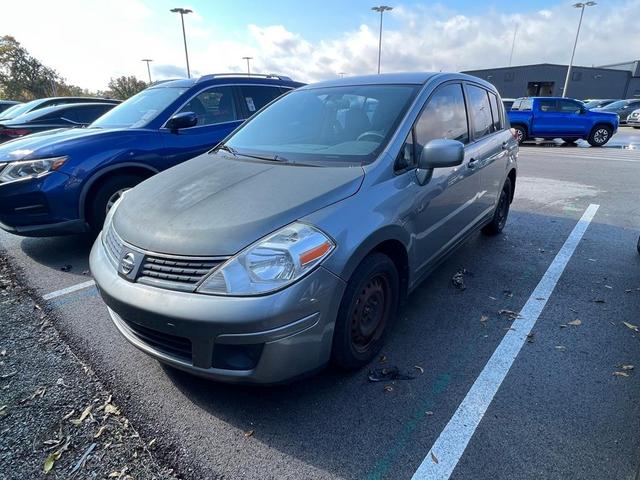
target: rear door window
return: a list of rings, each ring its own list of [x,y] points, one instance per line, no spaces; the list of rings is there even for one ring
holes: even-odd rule
[[[477,140],[492,132],[493,124],[493,120],[487,91],[483,88],[472,85],[468,85],[470,115],[472,119],[473,131],[473,138]]]
[[[94,121],[112,107],[106,103],[105,106],[98,106],[75,107],[64,112],[62,116],[77,123],[84,124],[88,124]]]
[[[550,99],[540,99],[538,103],[539,110],[543,112],[554,112],[558,111],[557,106],[557,104],[556,100]]]
[[[438,88],[428,101],[415,126],[415,138],[417,146],[415,158],[419,158],[422,148],[430,141],[434,139],[452,139],[465,143],[469,143],[468,121],[463,92],[461,84],[453,83]]]
[[[259,86],[255,85],[253,86],[239,86],[240,93],[243,105],[250,116],[273,100],[281,95],[281,91],[279,87],[273,86]]]

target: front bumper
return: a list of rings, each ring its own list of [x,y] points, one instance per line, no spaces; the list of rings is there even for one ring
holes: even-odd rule
[[[84,220],[79,218],[78,200],[76,183],[72,177],[59,172],[51,172],[43,177],[0,185],[0,228],[8,232],[24,236],[46,236],[79,233],[88,231],[88,226]]]
[[[202,377],[227,382],[266,384],[280,383],[305,375],[322,367],[329,361],[335,320],[345,286],[343,281],[322,267],[318,268],[300,281],[276,293],[255,297],[223,297],[175,291],[130,282],[121,277],[107,258],[101,239],[97,238],[91,252],[90,265],[93,276],[117,328],[133,345],[162,362]],[[247,355],[251,358],[250,366],[246,367]]]
[[[629,116],[627,119],[627,122],[626,122],[628,126],[640,126],[640,117],[633,117]]]

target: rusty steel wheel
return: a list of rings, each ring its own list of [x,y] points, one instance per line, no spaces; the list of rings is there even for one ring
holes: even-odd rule
[[[351,337],[352,347],[357,351],[364,354],[370,347],[373,342],[380,339],[385,327],[389,311],[391,291],[388,278],[382,274],[378,274],[368,280],[355,302],[354,308],[351,317]]]
[[[399,298],[399,275],[395,264],[387,255],[374,251],[362,261],[350,278],[342,298],[335,325],[331,359],[333,364],[343,369],[356,369],[365,365],[375,357],[383,345],[386,333],[395,316]]]

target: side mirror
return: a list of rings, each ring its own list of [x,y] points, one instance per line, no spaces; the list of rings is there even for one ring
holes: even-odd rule
[[[198,120],[196,114],[192,112],[183,112],[177,114],[172,117],[167,121],[166,126],[171,132],[176,132],[181,129],[188,128],[192,127],[197,125]]]
[[[464,158],[464,144],[456,140],[446,139],[433,139],[423,149],[418,164],[417,173],[418,179],[420,184],[424,184],[430,176],[430,170],[437,168],[451,167],[461,165]]]

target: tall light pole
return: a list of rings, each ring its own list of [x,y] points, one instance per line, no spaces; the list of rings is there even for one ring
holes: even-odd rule
[[[580,17],[577,30],[573,48],[570,63],[569,62],[567,73],[563,90],[562,95],[564,97],[568,96],[567,95],[568,86],[572,67],[577,44],[584,12],[585,7],[595,6],[597,3],[593,1],[586,2],[581,2],[573,4],[572,7],[581,9]]]
[[[515,47],[516,37],[518,31],[519,25],[517,24],[516,23],[513,35],[512,46],[509,58],[509,61],[508,66],[511,67],[512,65],[512,60]]]
[[[394,8],[389,6],[383,5],[379,5],[381,6],[371,7],[372,10],[380,13],[379,37],[378,61],[378,68],[377,73],[380,74],[381,56],[382,33],[383,25],[383,14],[385,11],[389,11]]]
[[[188,54],[186,38],[184,22],[184,15],[187,14],[192,13],[192,10],[183,8],[174,8],[169,11],[175,13],[179,13],[181,17],[182,29],[186,61],[187,73],[188,78],[190,78],[190,71]]]
[[[154,60],[150,59],[143,59],[140,61],[146,62],[148,73],[149,80],[149,84],[153,83],[152,82],[152,80],[150,70],[150,65],[148,64]]]
[[[250,60],[251,60],[254,58],[249,56],[244,56],[243,59],[246,60],[247,66],[247,73],[249,77],[250,75]]]

